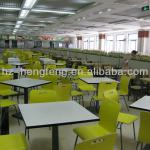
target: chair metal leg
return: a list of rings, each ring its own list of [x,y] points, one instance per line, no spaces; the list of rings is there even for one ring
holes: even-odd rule
[[[82,102],[83,107],[84,106],[84,102],[82,94],[81,97],[80,95]]]
[[[141,143],[141,150],[143,150],[143,143]]]
[[[18,113],[17,108],[14,104],[14,107],[16,111],[16,113]],[[18,120],[18,124],[20,127],[20,121],[18,117],[17,122]]]
[[[120,131],[120,138],[121,146],[121,150],[123,150],[123,144],[122,131],[122,122],[120,125],[120,129],[119,127]]]
[[[77,134],[74,146],[74,150],[75,150],[76,145],[78,140],[78,136]]]
[[[126,101],[125,96],[123,96],[124,101],[127,109],[128,112],[129,110],[128,105]]]
[[[25,137],[27,134],[28,137],[28,141],[30,139],[29,134],[29,129],[25,128]]]
[[[140,142],[137,142],[136,146],[136,150],[138,150],[138,145],[139,147]]]
[[[136,140],[136,136],[135,129],[135,125],[133,121],[133,128],[134,140]]]

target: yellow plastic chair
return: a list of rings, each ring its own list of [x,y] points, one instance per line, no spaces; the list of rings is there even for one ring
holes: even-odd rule
[[[10,135],[0,135],[0,149],[3,150],[28,150],[28,145],[24,134],[12,134]]]
[[[71,93],[72,100],[79,101],[79,103],[83,105],[84,107],[84,103],[83,96],[84,95],[82,91],[74,90],[72,90]]]
[[[82,90],[80,91],[84,91],[91,92],[89,91],[94,92],[96,91],[96,89],[92,84],[88,84],[79,79],[77,81],[77,85],[78,89]],[[93,77],[93,74],[90,72],[82,72],[81,74],[79,73],[78,77],[81,78],[85,78],[83,77],[88,78]]]
[[[118,116],[118,125],[120,130],[120,134],[121,138],[120,137],[121,143],[121,150],[123,149],[123,145],[122,132],[122,128],[123,124],[128,125],[133,124],[133,130],[134,136],[134,140],[136,139],[135,128],[135,124],[134,124],[137,119],[138,121],[138,116],[130,114],[120,112]],[[104,92],[104,99],[107,101],[114,101],[119,103],[119,97],[118,93],[116,89],[114,89]]]
[[[31,90],[29,96],[29,103],[40,103],[49,102],[53,102],[58,101],[58,97],[56,91],[52,90],[45,90],[39,89],[41,90]]]
[[[79,69],[83,70],[83,72],[87,72],[88,69],[87,66],[78,66],[78,70]]]
[[[56,65],[54,64],[50,64],[46,66],[46,69],[51,70],[52,70],[56,69]]]
[[[75,150],[114,150],[116,139],[116,134],[110,134],[102,137],[98,137],[93,139],[91,139],[84,141],[76,146]]]
[[[141,112],[140,115],[140,125],[138,137],[138,142],[137,143],[136,150],[138,149],[140,143],[141,145],[141,150],[143,150],[143,144],[150,144],[150,112]]]
[[[129,86],[131,77],[127,75],[122,75],[124,76],[121,76],[120,80],[120,84],[118,92],[120,96],[122,96],[124,100],[124,102],[128,111],[129,111],[129,108],[126,100],[126,96],[128,96],[128,101],[129,99]]]
[[[1,84],[0,85],[0,96],[5,97],[3,98],[11,96],[17,96],[19,93],[12,90],[12,87],[7,85]],[[11,80],[12,78],[12,76],[6,75],[0,75],[0,82],[7,81],[7,80]]]
[[[92,107],[92,103],[96,104],[94,103],[97,101],[103,101],[104,99],[104,92],[105,92],[112,89],[117,89],[117,87],[118,83],[116,82],[101,82],[103,83],[99,83],[98,88],[98,95],[92,97],[90,104],[91,109]]]
[[[7,108],[14,107],[14,108],[17,114],[17,106],[16,108],[17,103],[11,100],[7,99],[0,99],[0,108]],[[18,121],[19,126],[20,124],[20,123],[19,119],[17,119]]]
[[[117,121],[118,115],[120,111],[121,107],[118,103],[110,101],[103,101],[101,105],[101,108],[99,112],[100,119],[99,123],[98,123],[91,125],[84,126],[75,128],[74,131],[77,135],[76,141],[75,144],[76,145],[79,136],[82,140],[86,140],[96,138],[102,136],[103,136],[117,132],[116,131]]]
[[[42,65],[41,65],[40,61],[35,61],[33,65],[33,69],[36,69],[41,70],[42,69]]]
[[[66,84],[61,83],[57,85],[56,85],[54,89],[56,92],[61,102],[62,101],[66,101],[70,100],[71,94],[71,89],[72,85],[70,83],[66,83]]]
[[[40,79],[50,81],[52,82],[48,84],[42,86],[42,89],[50,89],[48,90],[53,89],[54,89],[54,87],[58,84],[59,80],[58,81],[59,77],[56,75],[46,75]]]

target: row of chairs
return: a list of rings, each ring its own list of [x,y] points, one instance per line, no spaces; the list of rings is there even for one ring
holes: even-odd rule
[[[75,144],[75,150],[92,150],[90,149],[97,150],[102,149],[113,150],[115,145],[116,139],[116,128],[118,121],[117,122],[118,117],[121,107],[119,103],[117,103],[112,99],[106,101],[101,104],[101,108],[99,113],[100,117],[100,121],[98,123],[91,125],[83,126],[75,128],[74,131],[77,135],[76,141]],[[0,142],[1,148],[5,149],[6,150],[13,150],[11,149],[20,150],[26,150],[28,149],[28,145],[24,135],[22,134],[16,134],[14,135],[6,135],[0,136]],[[138,140],[137,144],[136,149],[138,148],[139,144],[141,144],[141,149],[143,149],[143,144],[150,144],[149,130],[150,120],[150,113],[148,112],[141,112],[140,127],[138,136]],[[77,140],[79,136],[83,141],[83,142],[77,145]]]
[[[139,117],[120,112],[121,108],[121,106],[118,102],[118,92],[115,90],[110,90],[104,93],[104,95],[105,101],[102,102],[99,113],[100,121],[100,122],[96,124],[78,127],[74,129],[74,133],[75,132],[77,136],[75,144],[76,145],[79,136],[82,140],[92,139],[101,136],[99,137],[104,136],[110,134],[116,133],[116,128],[118,125],[119,124],[123,124],[125,121],[127,125],[132,123],[131,119],[132,120],[137,120],[138,118]],[[150,138],[149,133],[150,133],[149,129],[150,121],[150,113],[148,112],[141,112],[140,126],[138,138],[138,141],[136,150],[141,142],[141,149],[143,148],[143,144],[150,144]],[[122,126],[120,130],[121,138],[121,143],[122,141]],[[121,149],[123,149],[122,145],[121,144]],[[135,131],[134,133],[134,138],[135,136]]]

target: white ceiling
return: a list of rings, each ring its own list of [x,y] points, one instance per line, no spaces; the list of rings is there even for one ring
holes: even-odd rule
[[[30,0],[36,3],[31,7],[24,9],[26,0],[0,0],[0,34],[12,34],[12,33],[20,35],[25,35],[23,34],[32,35],[55,34],[70,34],[74,35],[79,34],[87,34],[93,32],[97,33],[98,32],[105,32],[121,30],[129,30],[133,29],[145,28],[150,26],[150,11],[141,12],[141,7],[148,4],[149,6],[149,1],[141,0],[36,0]],[[30,10],[26,17],[20,19],[20,15],[23,9]],[[23,21],[19,28],[15,29],[17,21]]]

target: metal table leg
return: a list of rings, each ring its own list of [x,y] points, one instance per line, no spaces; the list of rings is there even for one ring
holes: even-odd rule
[[[52,129],[52,150],[59,150],[59,135],[58,126],[53,126]]]

